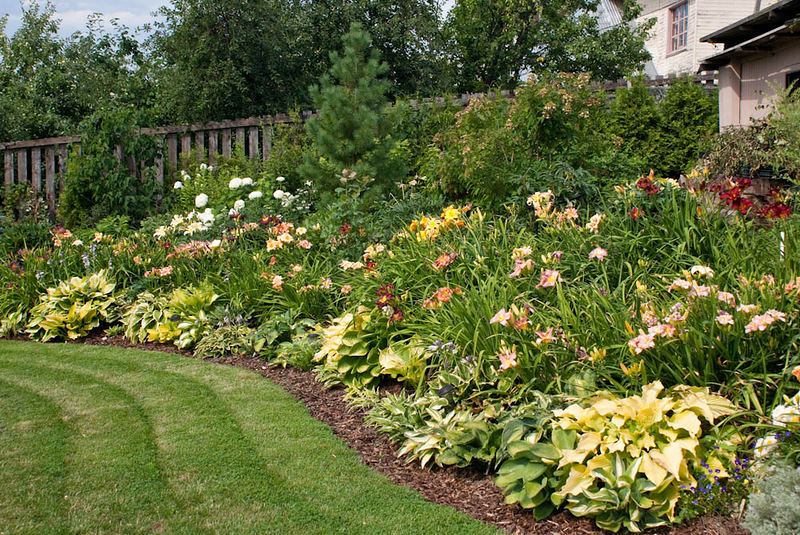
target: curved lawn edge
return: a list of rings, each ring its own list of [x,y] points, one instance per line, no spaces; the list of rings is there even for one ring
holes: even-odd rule
[[[169,532],[350,533],[492,533],[496,530],[451,508],[426,502],[416,491],[396,485],[362,464],[356,453],[335,437],[328,426],[311,417],[303,404],[257,373],[159,352],[65,344],[0,341],[0,394],[5,405],[19,406],[20,390],[38,398],[74,425],[58,427],[72,445],[81,443],[86,432],[103,446],[86,451],[72,446],[68,455],[29,444],[26,456],[35,456],[43,462],[65,463],[65,473],[51,475],[45,486],[69,485],[64,494],[79,498],[90,488],[103,503],[146,501],[162,504],[155,510],[143,512],[134,524],[109,523],[105,510],[93,511],[91,500],[71,504],[67,513],[46,499],[35,508],[16,506],[6,496],[31,483],[27,476],[0,490],[0,502],[17,509],[0,519],[0,531],[17,532],[37,523],[38,508],[64,523],[67,531],[144,532],[157,529]],[[111,482],[102,467],[131,440],[145,440],[140,451],[158,452],[131,460],[127,473],[115,473]],[[168,489],[138,484],[127,486],[140,468],[152,470],[167,481]],[[121,414],[128,414],[132,421],[146,422],[148,428],[135,433],[130,428],[120,431],[113,421]],[[85,513],[76,518],[75,507]]]

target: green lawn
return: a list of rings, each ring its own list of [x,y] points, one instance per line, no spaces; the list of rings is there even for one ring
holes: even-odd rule
[[[335,438],[328,427],[310,417],[302,404],[256,373],[162,353],[75,345],[4,342],[0,342],[0,533],[305,533],[496,533],[493,529],[448,508],[425,502],[416,492],[396,485],[360,464],[356,454]]]

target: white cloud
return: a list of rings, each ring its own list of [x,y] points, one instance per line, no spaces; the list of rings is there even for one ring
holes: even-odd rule
[[[155,20],[151,13],[159,9],[163,5],[169,4],[169,0],[82,0],[78,1],[62,0],[53,0],[56,11],[56,18],[61,20],[59,33],[63,36],[68,36],[77,31],[82,31],[86,29],[87,18],[94,13],[102,13],[104,22],[115,18],[119,19],[120,23],[132,29]],[[21,23],[19,4],[6,6],[7,0],[0,0],[0,16],[4,13],[9,13],[9,19],[6,31],[8,35],[13,34],[19,27]],[[106,24],[105,28],[110,29],[110,25]]]

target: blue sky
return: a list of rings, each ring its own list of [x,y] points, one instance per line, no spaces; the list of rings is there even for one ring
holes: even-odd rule
[[[51,0],[56,9],[57,18],[61,19],[60,32],[61,36],[67,36],[76,31],[85,29],[87,17],[93,13],[102,13],[106,21],[113,18],[118,18],[121,23],[133,29],[143,24],[154,20],[150,13],[157,10],[160,6],[170,4],[169,0]],[[21,10],[19,0],[0,0],[0,16],[8,13],[9,19],[6,31],[7,35],[13,34],[20,24]],[[44,4],[45,0],[41,0],[39,4]]]

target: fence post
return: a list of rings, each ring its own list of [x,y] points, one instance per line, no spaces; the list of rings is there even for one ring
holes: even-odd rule
[[[167,151],[168,163],[171,169],[177,169],[178,159],[178,155],[177,134],[168,134],[167,139]]]
[[[194,138],[195,146],[201,155],[201,159],[204,158],[205,152],[205,133],[203,130],[195,131]]]
[[[14,152],[7,148],[4,151],[4,177],[5,189],[7,193],[14,180]]]
[[[222,130],[222,144],[221,151],[223,156],[227,157],[231,156],[231,128],[226,128]]]
[[[64,178],[67,168],[67,145],[62,143],[59,147],[58,160],[59,186],[59,193],[64,192]]]
[[[55,177],[56,172],[55,149],[53,145],[45,146],[45,190],[46,188],[45,198],[48,209],[48,213],[51,219],[55,218],[56,210]]]
[[[259,145],[258,140],[259,129],[256,127],[250,127],[248,131],[249,151],[248,155],[250,159],[254,159],[258,158],[259,154]]]
[[[216,130],[210,130],[208,133],[209,138],[208,141],[208,145],[209,161],[211,165],[215,165],[217,160],[218,150],[218,142],[219,132]]]
[[[27,183],[28,160],[27,155],[27,149],[23,148],[24,149],[17,149],[17,182],[20,184]]]
[[[41,147],[35,147],[31,149],[32,170],[31,177],[31,183],[35,192],[38,194],[41,190]]]
[[[263,147],[262,156],[265,161],[270,157],[272,142],[272,125],[264,125],[263,140]]]
[[[244,127],[238,127],[235,132],[236,138],[236,149],[241,149],[244,153],[245,145],[245,131],[246,131]]]
[[[181,142],[181,156],[184,162],[183,166],[184,170],[188,170],[189,163],[191,154],[191,145],[192,133],[187,133],[182,135]]]

